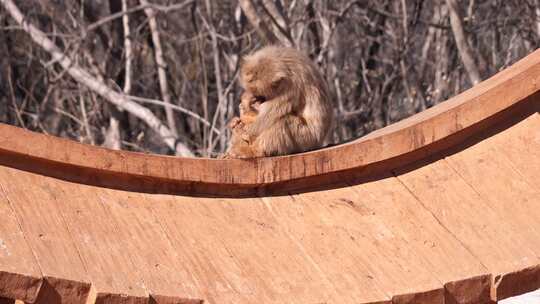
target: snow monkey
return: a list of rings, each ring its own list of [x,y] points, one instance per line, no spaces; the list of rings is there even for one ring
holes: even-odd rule
[[[230,158],[243,158],[271,156],[307,151],[321,147],[330,132],[333,121],[333,108],[329,98],[328,89],[323,77],[313,62],[305,55],[296,49],[277,46],[267,46],[245,57],[242,63],[240,75],[240,84],[246,90],[245,94],[258,102],[258,113],[252,123],[245,124],[236,130],[238,138],[231,140],[230,148],[226,155]],[[239,140],[243,145],[242,149],[234,149]]]

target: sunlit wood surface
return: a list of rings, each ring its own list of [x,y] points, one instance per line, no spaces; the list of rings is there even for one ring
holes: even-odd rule
[[[514,66],[443,104],[348,144],[309,153],[248,161],[235,160],[185,159],[106,150],[0,125],[0,297],[0,303],[12,303],[12,298],[31,303],[247,303],[489,303],[540,288],[540,104],[537,93],[540,87],[540,52],[535,52]]]

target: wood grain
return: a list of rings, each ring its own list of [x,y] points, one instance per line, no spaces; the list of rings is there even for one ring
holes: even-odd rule
[[[530,269],[531,265],[539,265],[539,257],[533,244],[531,244],[522,229],[517,228],[512,221],[507,219],[508,213],[497,212],[492,205],[473,188],[456,172],[450,166],[446,160],[440,160],[421,168],[407,172],[398,172],[398,178],[437,219],[445,227],[488,269],[493,276],[492,293],[493,300],[500,300],[515,294],[520,294],[532,290],[533,286],[540,289],[540,281],[538,277],[540,268],[535,267]],[[506,294],[501,291],[499,286],[507,286],[502,280],[515,274],[516,269],[523,270],[527,269],[527,275],[522,275],[523,282],[516,282],[516,278],[511,279],[513,289]],[[498,182],[496,179],[488,182]]]
[[[393,177],[389,177],[370,182],[348,188],[354,191],[347,201],[353,209],[360,210],[367,209],[383,221],[393,233],[403,239],[407,247],[411,248],[421,262],[445,287],[445,303],[487,303],[490,299],[490,277],[489,272],[479,260],[472,254],[463,245],[452,233],[448,231],[430,211],[424,208],[421,202],[397,179]]]
[[[79,185],[47,178],[45,179],[48,189],[55,193],[73,241],[79,249],[80,257],[84,262],[87,275],[95,291],[95,303],[122,303],[145,304],[149,302],[149,293],[140,275],[141,269],[133,263],[130,252],[127,248],[126,242],[130,242],[119,232],[113,217],[105,208],[97,188],[85,186],[79,188]]]
[[[20,225],[3,188],[0,183],[0,270],[0,296],[13,299],[20,299],[29,302],[34,302],[37,297],[40,288],[42,284],[42,279],[41,271],[33,253],[24,235]]]
[[[403,121],[346,144],[322,150],[280,157],[245,160],[189,159],[106,150],[0,124],[0,302],[109,304],[236,303],[331,303],[394,304],[417,303],[472,304],[489,303],[540,288],[540,105],[540,51],[535,52],[511,67],[450,100]]]
[[[90,286],[83,263],[79,257],[79,252],[72,240],[62,215],[62,211],[55,200],[55,195],[47,186],[41,178],[33,174],[17,172],[11,168],[0,167],[0,183],[16,215],[25,236],[41,269],[42,275],[48,280],[42,286],[37,302],[42,303],[53,302],[52,298],[69,302],[85,301],[90,293]]]

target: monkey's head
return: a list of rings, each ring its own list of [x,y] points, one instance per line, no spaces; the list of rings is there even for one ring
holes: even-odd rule
[[[244,89],[254,95],[256,99],[262,102],[272,99],[282,93],[287,88],[289,79],[288,74],[289,69],[284,61],[275,58],[266,49],[256,52],[243,58],[240,75],[240,82]]]

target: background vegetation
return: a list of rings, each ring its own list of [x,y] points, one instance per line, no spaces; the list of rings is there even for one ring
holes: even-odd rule
[[[236,114],[240,91],[237,80],[240,57],[268,43],[278,43],[296,47],[307,52],[325,74],[332,92],[338,124],[333,134],[333,141],[337,143],[350,140],[437,104],[501,70],[536,49],[540,40],[540,3],[535,0],[372,0],[356,1],[289,0],[177,0],[94,0],[90,1],[20,0],[0,0],[0,122],[109,148],[188,156],[214,157],[225,149],[229,135],[226,123]]]

